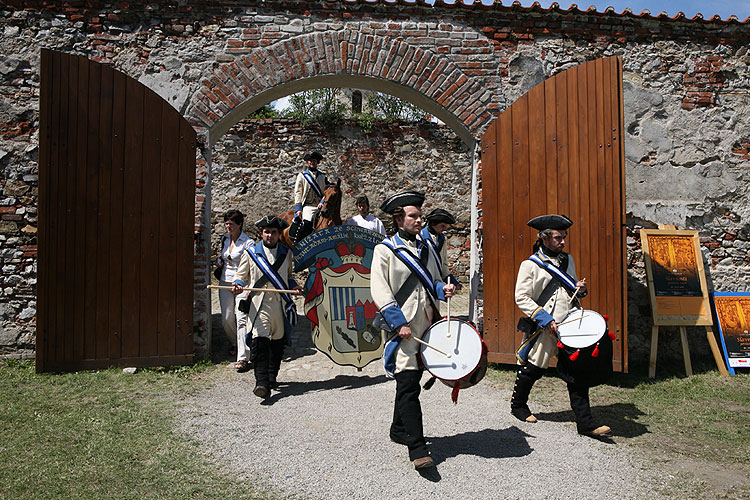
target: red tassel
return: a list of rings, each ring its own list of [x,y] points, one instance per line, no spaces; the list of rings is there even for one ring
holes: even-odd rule
[[[557,346],[559,349],[563,349],[564,347],[563,343],[559,340],[558,339]]]
[[[607,322],[609,321],[609,316],[607,315],[602,315],[602,316],[606,323]]]
[[[459,380],[454,383],[453,389],[451,395],[452,403],[457,404],[458,395],[460,388],[461,384]]]
[[[616,336],[612,331],[608,331],[608,334],[610,338],[612,341],[616,340]]]
[[[579,356],[580,350],[576,350],[574,353],[569,356],[569,358],[572,362],[573,361],[577,360],[578,356]]]
[[[597,343],[591,355],[591,356],[595,358],[598,357],[599,353],[599,344]]]

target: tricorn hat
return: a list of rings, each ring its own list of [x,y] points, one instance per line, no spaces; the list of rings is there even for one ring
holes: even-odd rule
[[[565,230],[572,226],[573,221],[565,215],[548,214],[533,218],[527,222],[527,225],[539,231],[542,231],[547,229],[560,230]]]
[[[303,158],[306,161],[311,160],[315,160],[319,161],[323,159],[323,155],[319,152],[317,151],[314,151],[310,152],[306,152]]]
[[[431,224],[444,223],[451,224],[455,224],[456,220],[454,216],[446,210],[439,208],[433,210],[426,216],[426,220]]]
[[[276,228],[281,231],[290,225],[285,220],[273,215],[269,215],[262,218],[255,223],[256,227],[261,228]]]
[[[414,191],[406,191],[392,196],[388,198],[381,204],[380,209],[385,212],[391,214],[398,208],[406,206],[412,206],[421,207],[425,198],[424,194]]]

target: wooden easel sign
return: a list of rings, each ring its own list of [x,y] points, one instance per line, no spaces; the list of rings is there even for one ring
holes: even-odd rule
[[[649,372],[650,378],[655,376],[659,326],[679,326],[686,375],[692,375],[692,370],[685,326],[705,326],[707,338],[719,370],[723,375],[728,375],[711,328],[713,324],[704,268],[700,250],[698,230],[677,230],[672,226],[660,226],[660,229],[641,229],[640,233],[652,310],[653,323]]]
[[[726,363],[730,374],[735,375],[735,368],[750,368],[750,292],[714,292],[713,298],[719,332]]]

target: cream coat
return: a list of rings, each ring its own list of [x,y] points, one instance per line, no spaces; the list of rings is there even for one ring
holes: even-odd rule
[[[545,270],[530,260],[524,260],[520,265],[515,288],[515,300],[518,307],[525,315],[532,317],[542,308],[553,317],[556,322],[561,322],[574,308],[578,307],[576,300],[570,305],[570,295],[557,279],[555,280],[554,291],[549,299],[543,304],[538,304],[537,301],[546,287],[553,279],[549,272]],[[557,338],[546,329],[530,352],[528,360],[533,364],[541,368],[547,368],[552,357],[557,355]],[[570,255],[566,273],[577,281],[574,260]],[[545,257],[556,264],[559,264],[559,257]]]
[[[432,306],[429,293],[419,281],[401,306],[396,303],[395,296],[412,273],[411,269],[398,258],[390,248],[383,244],[379,244],[375,247],[372,261],[370,281],[371,294],[375,304],[381,311],[392,308],[398,308],[412,331],[412,335],[421,338],[432,323],[434,315],[439,314]],[[418,370],[416,355],[419,349],[419,344],[413,339],[401,341],[396,357],[396,373],[405,370]],[[426,267],[441,291],[444,284],[440,279],[440,270],[431,254]],[[418,259],[418,251],[415,242],[404,241],[404,247]],[[391,324],[392,329],[402,324]],[[426,247],[423,251],[430,252]],[[387,320],[389,315],[385,315]]]
[[[250,311],[246,315],[238,311],[238,329],[242,329],[244,334],[251,332],[252,338],[263,337],[270,338],[274,340],[281,339],[284,334],[284,307],[282,295],[278,293],[252,292]],[[246,250],[242,257],[234,281],[241,280],[244,286],[252,286],[264,275]],[[292,287],[293,256],[291,250],[287,254],[285,260],[277,272],[284,281]],[[278,250],[280,243],[273,250],[263,246],[264,253],[271,266],[275,263]],[[266,282],[261,288],[275,288],[270,282]],[[246,298],[249,293],[244,291],[239,297]]]
[[[294,190],[294,199],[295,211],[299,205],[303,208],[308,206],[317,207],[317,206],[321,200],[305,178],[301,171],[296,178]],[[318,170],[317,173],[312,173],[322,193],[325,189],[326,185],[326,178],[324,173]]]

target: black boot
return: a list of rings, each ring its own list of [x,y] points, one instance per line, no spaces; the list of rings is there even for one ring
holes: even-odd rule
[[[300,241],[313,232],[313,225],[312,221],[303,220],[297,235],[297,239],[295,242],[295,244]]]
[[[589,387],[584,385],[568,383],[568,389],[571,407],[575,415],[577,428],[578,433],[594,437],[600,437],[608,435],[611,430],[607,425],[599,425],[594,418],[591,411],[589,395]]]
[[[252,340],[251,357],[253,358],[254,372],[256,380],[256,385],[253,392],[256,396],[266,399],[270,396],[270,385],[269,374],[271,370],[271,340],[263,337],[257,337]]]
[[[519,368],[515,383],[511,401],[511,412],[513,416],[522,421],[533,423],[537,421],[536,417],[532,414],[527,404],[530,392],[535,382],[544,374],[545,370],[528,362]]]
[[[278,340],[272,340],[270,344],[271,358],[269,374],[269,388],[274,389],[278,387],[277,377],[280,370],[280,366],[283,358],[283,354],[285,346],[285,342],[282,338]]]

